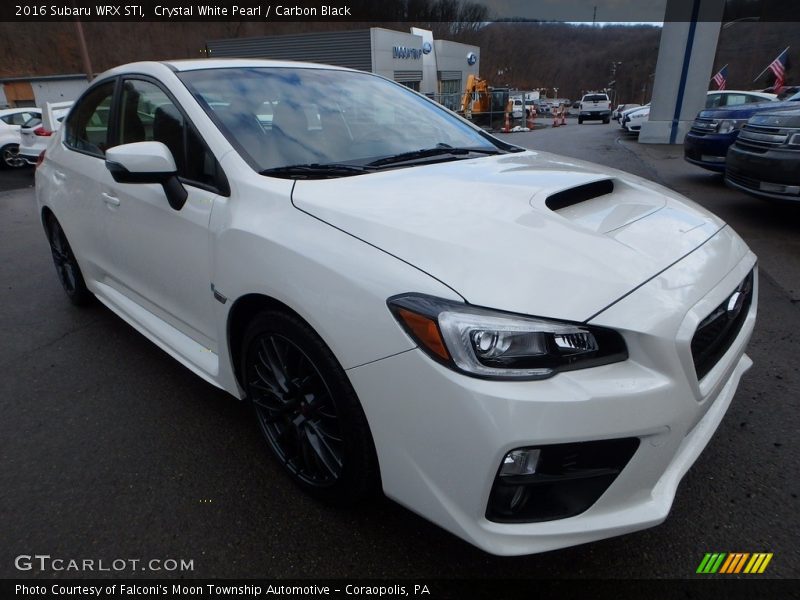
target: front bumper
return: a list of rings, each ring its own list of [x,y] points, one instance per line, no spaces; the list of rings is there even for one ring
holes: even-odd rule
[[[347,371],[362,402],[375,440],[385,494],[396,501],[486,551],[500,555],[530,554],[592,541],[657,525],[667,517],[679,482],[706,445],[725,414],[741,378],[752,362],[743,352],[754,327],[757,303],[755,299],[737,338],[709,374],[698,383],[688,347],[698,323],[725,299],[755,265],[755,258],[739,238],[725,229],[695,252],[592,320],[593,324],[615,327],[624,334],[632,357],[627,361],[595,368],[562,373],[546,380],[529,382],[489,381],[466,377],[441,366],[416,349]],[[519,447],[623,438],[636,436],[641,442],[627,466],[599,499],[587,510],[573,517],[537,523],[499,523],[486,519],[487,503],[500,462],[507,452]]]
[[[732,145],[736,138],[738,131],[732,134],[719,134],[697,135],[691,132],[687,133],[684,140],[684,157],[687,162],[715,172],[724,172],[728,148]]]
[[[794,150],[772,149],[761,152],[752,152],[733,145],[727,155],[726,183],[730,186],[759,197],[792,202],[800,202],[800,152]]]
[[[611,110],[603,110],[599,111],[579,111],[579,117],[584,120],[600,120],[609,119],[611,115]]]

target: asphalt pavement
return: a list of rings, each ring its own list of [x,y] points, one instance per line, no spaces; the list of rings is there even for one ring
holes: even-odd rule
[[[720,178],[683,162],[680,147],[638,145],[612,124],[570,122],[567,126],[508,135],[503,139],[532,148],[598,162],[657,180],[718,213],[739,231],[759,256],[761,278],[759,318],[749,352],[754,361],[716,435],[681,484],[669,520],[656,528],[578,547],[527,557],[501,558],[485,554],[389,500],[358,510],[331,509],[300,493],[268,455],[247,407],[200,380],[99,304],[81,310],[70,306],[59,287],[35,206],[30,173],[0,172],[0,403],[0,577],[86,577],[88,573],[19,571],[13,565],[17,555],[41,553],[66,559],[193,559],[194,571],[180,573],[124,571],[116,575],[189,577],[552,578],[692,578],[705,552],[774,552],[765,577],[800,578],[798,450],[800,371],[800,207],[777,206],[726,188]]]

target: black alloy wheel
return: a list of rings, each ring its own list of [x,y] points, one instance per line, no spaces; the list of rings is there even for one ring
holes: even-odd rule
[[[328,348],[309,326],[293,315],[276,311],[265,311],[256,317],[245,332],[242,368],[247,396],[252,404],[260,430],[272,451],[295,482],[311,494],[335,504],[352,504],[375,492],[377,477],[377,462],[370,432],[364,414],[346,375]]]
[[[64,233],[56,218],[51,214],[46,217],[45,226],[52,255],[58,278],[65,292],[72,303],[79,306],[83,306],[89,303],[92,297],[86,286],[80,268]]]
[[[17,144],[8,144],[0,149],[0,160],[2,161],[2,165],[6,168],[14,169],[23,167],[27,165],[26,161],[19,156],[19,149]]]

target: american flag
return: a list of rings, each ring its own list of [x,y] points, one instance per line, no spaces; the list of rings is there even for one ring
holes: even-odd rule
[[[726,86],[727,74],[727,64],[721,68],[719,72],[713,76],[712,80],[717,86],[717,90],[725,90]]]
[[[787,47],[768,67],[775,76],[774,90],[778,90],[783,87],[785,80],[785,76],[788,48]]]

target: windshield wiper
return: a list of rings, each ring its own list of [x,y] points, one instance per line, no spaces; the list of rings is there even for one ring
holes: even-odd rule
[[[320,179],[350,176],[362,174],[373,171],[369,166],[364,166],[334,163],[325,164],[315,163],[276,167],[265,169],[259,172],[259,174],[281,178],[294,179]]]
[[[435,147],[416,150],[378,159],[367,164],[367,166],[375,167],[433,157],[446,155],[455,156],[467,155],[473,153],[492,155],[501,153],[501,149],[492,148],[451,147],[445,144],[440,144]]]

